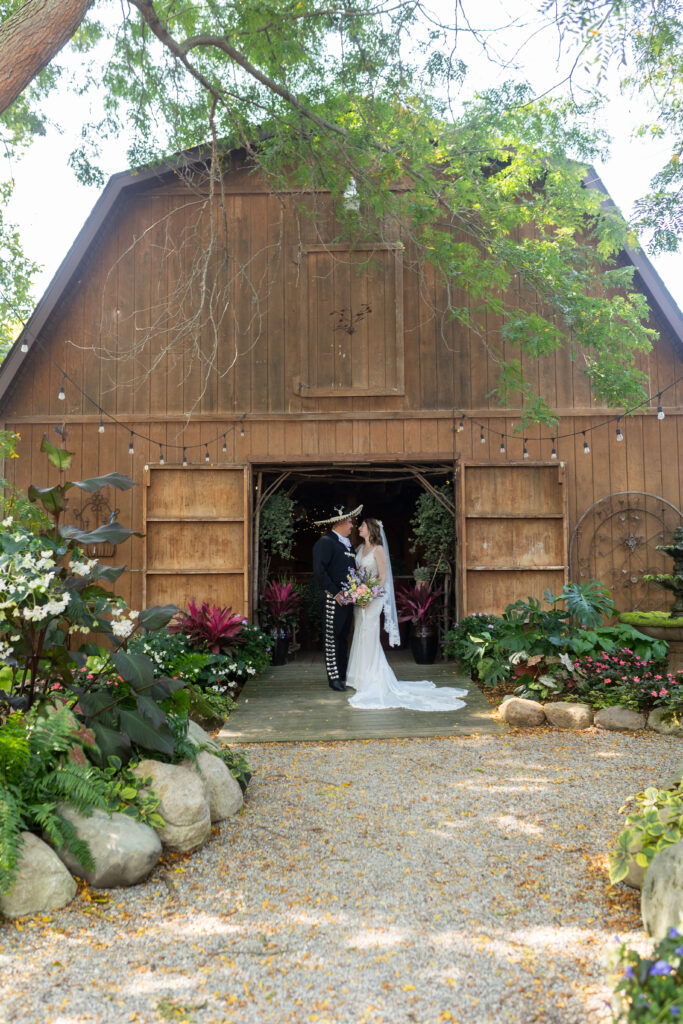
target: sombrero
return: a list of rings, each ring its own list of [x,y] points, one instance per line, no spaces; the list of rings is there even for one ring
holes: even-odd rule
[[[362,504],[353,510],[348,510],[345,505],[334,506],[331,517],[318,521],[314,521],[314,525],[322,526],[323,525],[330,525],[350,518],[354,518],[361,513],[363,506]]]

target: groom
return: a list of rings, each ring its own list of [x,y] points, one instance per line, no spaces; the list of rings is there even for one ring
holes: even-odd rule
[[[330,518],[314,523],[318,526],[330,526],[329,530],[315,544],[313,550],[313,574],[323,593],[323,636],[324,656],[329,685],[333,690],[345,691],[346,672],[348,657],[348,638],[352,620],[352,606],[341,604],[341,585],[346,579],[350,569],[355,568],[355,555],[349,538],[353,527],[353,518],[359,515],[363,506],[361,505],[349,512],[344,506],[336,507]]]

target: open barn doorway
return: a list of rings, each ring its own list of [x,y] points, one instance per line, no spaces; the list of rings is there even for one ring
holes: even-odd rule
[[[363,504],[363,514],[382,519],[389,544],[396,587],[412,585],[414,569],[420,564],[420,550],[412,552],[412,523],[418,499],[426,491],[444,484],[449,494],[449,504],[454,512],[453,465],[441,462],[416,464],[398,463],[361,463],[252,466],[253,494],[252,565],[254,590],[252,600],[253,610],[258,611],[260,594],[267,578],[295,580],[304,595],[301,625],[297,633],[297,644],[303,651],[319,647],[321,624],[317,595],[311,567],[313,545],[324,529],[315,525],[316,520],[327,518],[335,504],[343,503],[351,509]],[[284,559],[265,550],[260,537],[260,513],[269,497],[283,492],[293,500],[296,519],[296,529],[290,557]],[[452,622],[454,614],[454,589],[450,577],[447,582],[448,604],[445,617]],[[452,550],[449,554],[451,568],[455,563],[455,521],[454,517]],[[351,542],[358,543],[355,532]],[[440,573],[439,586],[445,581]]]

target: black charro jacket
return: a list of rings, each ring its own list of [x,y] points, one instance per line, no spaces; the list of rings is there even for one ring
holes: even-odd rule
[[[330,530],[317,541],[313,549],[313,572],[316,580],[322,589],[334,596],[341,590],[341,585],[347,578],[349,570],[356,568],[355,553],[353,548],[348,549],[335,531]]]

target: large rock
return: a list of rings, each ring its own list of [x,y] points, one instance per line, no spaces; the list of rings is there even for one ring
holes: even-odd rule
[[[603,708],[596,712],[593,723],[598,727],[608,731],[632,731],[645,729],[647,716],[618,705],[611,707]]]
[[[53,850],[38,837],[28,832],[22,832],[23,843],[19,860],[19,868],[15,883],[8,893],[0,893],[0,911],[7,917],[14,918],[30,914],[59,909],[71,902],[77,893],[77,884],[65,866]]]
[[[59,812],[75,826],[78,837],[87,843],[95,864],[94,870],[85,869],[73,854],[64,847],[56,851],[60,858],[73,874],[86,880],[95,888],[105,888],[134,885],[147,877],[156,864],[162,852],[161,842],[154,829],[122,813],[114,812],[111,816],[102,810],[94,809],[90,817],[86,817],[68,805],[59,805]]]
[[[187,852],[203,845],[210,835],[211,821],[209,804],[204,783],[198,773],[185,767],[151,760],[143,760],[132,770],[137,777],[151,779],[151,786],[160,800],[159,812],[167,824],[157,831],[163,846],[177,852]]]
[[[220,749],[218,745],[204,729],[194,721],[189,720],[188,725],[188,739],[193,743],[195,747],[207,747],[219,751]]]
[[[543,707],[537,702],[522,698],[514,697],[500,705],[499,714],[502,719],[509,724],[521,728],[528,728],[540,726],[545,723],[546,719]]]
[[[651,729],[659,733],[681,737],[683,736],[683,718],[669,718],[669,720],[665,720],[666,716],[671,715],[671,711],[664,708],[657,708],[650,712],[647,719],[647,728]]]
[[[548,702],[543,707],[546,718],[550,724],[558,728],[576,730],[583,730],[591,727],[593,720],[592,708],[588,704],[565,702]]]
[[[645,927],[649,934],[658,940],[666,936],[671,927],[677,927],[683,919],[683,840],[668,847],[656,854],[647,869],[641,893],[641,913]]]
[[[221,821],[235,814],[243,805],[243,794],[238,782],[231,774],[223,760],[208,750],[203,750],[197,756],[197,766],[190,761],[183,762],[183,766],[199,773],[205,785],[209,802],[211,822]]]

